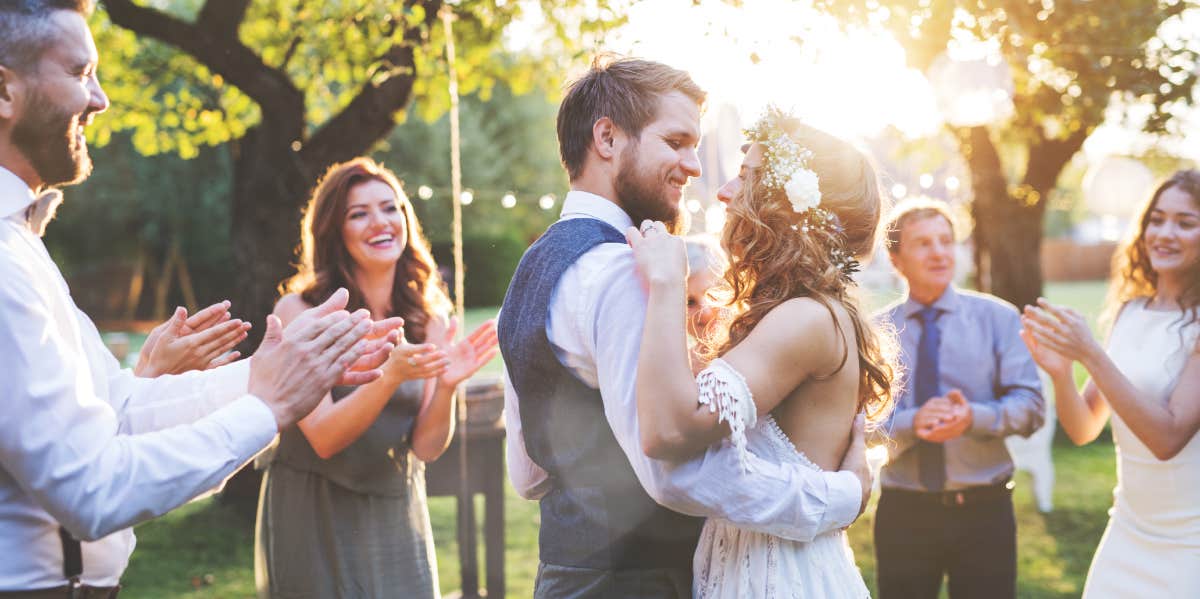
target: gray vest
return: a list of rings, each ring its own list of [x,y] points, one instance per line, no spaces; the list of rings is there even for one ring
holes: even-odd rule
[[[625,243],[624,235],[604,222],[589,218],[563,220],[551,226],[525,253],[508,288],[498,324],[500,346],[511,382],[519,397],[521,423],[528,456],[551,476],[551,490],[540,500],[541,522],[539,541],[541,560],[548,564],[595,569],[632,570],[660,568],[690,568],[702,521],[662,508],[645,493],[607,423],[600,392],[585,385],[559,362],[545,333],[551,297],[563,272],[587,251],[602,243]],[[641,335],[639,330],[629,329],[628,335]]]

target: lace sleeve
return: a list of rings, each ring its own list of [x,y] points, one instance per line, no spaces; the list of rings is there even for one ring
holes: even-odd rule
[[[719,422],[728,422],[730,429],[730,440],[736,451],[743,471],[751,471],[747,456],[745,429],[755,426],[757,419],[757,411],[752,394],[742,375],[726,362],[718,358],[713,360],[708,367],[701,371],[696,380],[699,388],[698,403],[709,406],[709,411],[717,413]]]

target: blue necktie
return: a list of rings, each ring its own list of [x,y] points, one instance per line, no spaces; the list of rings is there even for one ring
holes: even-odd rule
[[[924,308],[915,315],[922,321],[922,330],[918,347],[917,364],[914,382],[914,400],[917,406],[921,406],[932,397],[939,395],[939,361],[940,334],[935,323],[942,311],[930,306]],[[917,448],[919,481],[929,491],[943,491],[945,484],[945,452],[943,444],[919,440]]]

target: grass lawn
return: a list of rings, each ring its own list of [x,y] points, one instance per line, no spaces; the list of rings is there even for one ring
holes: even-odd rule
[[[1019,586],[1017,595],[1023,599],[1079,597],[1090,560],[1107,520],[1115,478],[1113,445],[1098,443],[1082,448],[1055,446],[1055,462],[1058,476],[1054,496],[1055,510],[1047,515],[1036,512],[1025,474],[1019,475],[1016,497],[1018,525]],[[218,502],[206,499],[188,505],[164,517],[137,527],[138,545],[125,576],[123,596],[131,599],[238,598],[254,596],[252,525]],[[537,563],[537,503],[521,500],[510,489],[506,504],[507,547],[506,554],[507,594],[513,597],[530,597]],[[436,498],[430,504],[443,594],[459,587],[457,552],[454,536],[455,515],[452,498]],[[874,506],[850,530],[851,542],[869,587],[874,587],[874,560],[871,541]]]
[[[1092,555],[1106,524],[1116,475],[1113,445],[1101,442],[1080,448],[1058,443],[1054,449],[1057,477],[1052,514],[1037,513],[1025,474],[1018,475],[1016,498],[1018,525],[1019,597],[1032,599],[1079,597]],[[206,498],[188,505],[164,517],[137,527],[138,546],[122,584],[127,585],[121,596],[132,599],[205,598],[241,598],[254,596],[253,563],[253,525],[222,505]],[[506,502],[506,568],[509,597],[530,597],[536,568],[538,513],[536,503],[519,499],[509,487]],[[447,593],[459,587],[454,506],[452,498],[435,498],[430,503],[442,591]],[[1094,317],[1103,299],[1104,283],[1087,282],[1050,285],[1047,297]],[[871,539],[874,506],[850,530],[851,542],[865,577],[873,589],[874,567]],[[495,309],[474,309],[467,313],[467,330],[495,314]],[[484,372],[499,375],[502,366],[498,358],[486,367]],[[883,305],[893,297],[871,297],[870,305]]]

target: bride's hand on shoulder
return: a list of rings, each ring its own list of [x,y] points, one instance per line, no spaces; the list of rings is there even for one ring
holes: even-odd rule
[[[683,239],[668,233],[664,224],[659,221],[643,221],[641,228],[629,227],[626,231],[626,237],[633,251],[638,272],[642,279],[649,285],[660,283],[676,284],[683,285],[688,275],[686,248]]]

